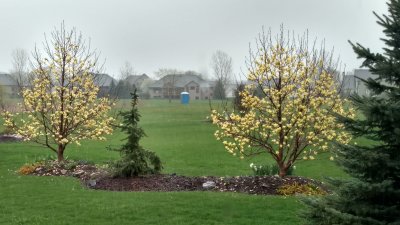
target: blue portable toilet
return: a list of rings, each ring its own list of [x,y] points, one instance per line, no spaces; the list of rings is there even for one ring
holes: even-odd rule
[[[181,104],[189,104],[190,96],[191,95],[187,92],[181,92]]]

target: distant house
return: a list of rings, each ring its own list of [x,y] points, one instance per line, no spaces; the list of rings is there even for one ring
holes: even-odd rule
[[[114,78],[107,74],[95,74],[94,84],[99,87],[98,97],[102,97],[107,96],[110,94],[110,89],[112,85],[113,82],[115,86],[117,83],[117,82]]]
[[[237,89],[237,84],[235,83],[228,83],[227,85],[226,83],[225,90],[226,94],[225,92],[227,98],[233,98],[235,93],[236,87]]]
[[[2,73],[0,73],[0,83],[2,94],[4,94],[8,96],[9,97],[18,97],[18,91],[19,89],[17,83],[10,74]]]
[[[370,95],[370,92],[362,80],[358,79],[359,78],[366,80],[369,78],[376,78],[376,76],[371,73],[368,69],[355,69],[353,74],[346,75],[343,77],[343,81],[342,92],[345,96],[347,96],[353,93],[357,93],[357,94],[362,96],[366,96]]]
[[[180,98],[180,92],[188,92],[191,99],[209,99],[213,98],[213,93],[215,82],[211,81],[207,81],[196,75],[182,74],[171,74],[165,76],[159,80],[155,82],[149,86],[149,90],[150,98],[170,98],[176,99]]]
[[[366,80],[369,78],[376,78],[377,76],[372,74],[368,69],[355,69],[354,72],[354,76],[356,77],[355,84],[356,91],[359,95],[363,96],[367,96],[370,95],[370,91],[366,86],[364,82],[356,78],[358,77],[362,79]]]
[[[343,78],[343,83],[341,89],[341,94],[344,96],[349,96],[351,94],[356,92],[356,77],[353,75],[348,74],[350,75],[345,75]]]
[[[10,74],[2,73],[0,73],[0,84],[2,91],[10,97],[18,97],[18,91],[19,89],[17,83],[12,77]],[[113,81],[115,86],[118,82],[108,74],[95,74],[94,84],[99,87],[99,91],[98,96],[101,97],[107,96],[110,92],[111,82],[112,84]]]
[[[135,85],[134,86],[139,89],[145,80],[149,80],[151,78],[145,74],[141,74],[143,75],[130,75],[125,79],[131,86]]]

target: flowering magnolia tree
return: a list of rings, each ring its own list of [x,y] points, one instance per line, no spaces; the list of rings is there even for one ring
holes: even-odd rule
[[[303,38],[296,40],[285,36],[282,29],[280,35],[273,39],[270,32],[268,34],[262,33],[257,40],[257,52],[252,52],[248,65],[249,70],[247,78],[250,84],[240,94],[243,111],[238,112],[226,110],[222,112],[212,111],[212,121],[219,127],[215,134],[217,139],[222,141],[225,147],[231,154],[243,157],[267,152],[276,162],[279,168],[279,176],[284,177],[297,160],[304,159],[314,160],[319,151],[329,151],[329,142],[335,140],[341,143],[348,143],[351,136],[343,130],[343,125],[336,120],[336,114],[353,118],[354,111],[345,106],[345,101],[339,95],[340,85],[331,69],[332,56],[328,57],[323,49],[319,51],[309,49],[307,40]]]
[[[74,29],[66,31],[63,23],[60,30],[56,30],[51,33],[51,41],[44,41],[44,56],[36,48],[33,54],[33,69],[32,73],[33,79],[31,86],[22,90],[23,104],[22,119],[9,112],[4,112],[5,125],[26,140],[30,140],[45,146],[57,153],[58,161],[64,160],[64,151],[71,142],[79,145],[82,139],[93,139],[104,140],[106,135],[112,132],[111,123],[114,119],[108,116],[111,104],[108,98],[96,98],[99,88],[95,84],[95,75],[94,71],[97,67],[98,57],[85,43],[81,35]]]

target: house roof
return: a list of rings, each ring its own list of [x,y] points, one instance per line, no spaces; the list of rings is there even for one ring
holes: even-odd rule
[[[208,88],[216,86],[215,85],[216,81],[201,81],[199,85],[200,85],[200,87],[204,88]]]
[[[131,85],[136,83],[138,80],[142,78],[143,79],[150,79],[149,76],[145,75],[147,74],[144,74],[140,75],[130,75],[126,78],[126,82],[127,80]]]
[[[374,77],[374,75],[367,69],[355,69],[354,72],[354,76],[364,79],[366,79]]]
[[[193,81],[194,82],[198,83],[200,85],[201,82],[204,81],[203,79],[196,75],[182,75],[178,80],[177,84],[175,85],[178,87],[183,87],[187,85],[188,84]]]
[[[154,84],[149,85],[149,88],[159,88],[163,87],[164,82],[162,80],[158,80],[153,83]]]
[[[343,78],[343,89],[355,89],[355,76],[353,75],[345,75]]]
[[[0,85],[8,86],[17,85],[17,84],[10,74],[2,73],[0,73]]]
[[[195,82],[202,86],[202,84],[207,84],[208,86],[207,82],[200,77],[196,75],[188,74],[170,74],[163,77],[162,78],[151,85],[148,87],[153,88],[159,88],[164,86],[164,83],[174,80],[174,86],[177,87],[185,87],[188,83],[193,82]]]
[[[94,84],[98,86],[110,86],[112,82],[113,81],[114,81],[114,85],[115,83],[116,85],[117,81],[109,75],[107,74],[96,74],[95,77]]]

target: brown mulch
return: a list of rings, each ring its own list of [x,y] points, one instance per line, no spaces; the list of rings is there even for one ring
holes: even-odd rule
[[[30,175],[43,176],[70,176],[78,178],[82,181],[86,183],[89,181],[93,182],[104,177],[108,177],[109,175],[108,171],[104,169],[99,168],[94,165],[83,162],[76,162],[76,164],[70,168],[67,167],[66,164],[61,164],[56,161],[51,162],[46,165],[38,165],[35,169]]]
[[[114,191],[137,191],[141,192],[146,191],[164,192],[179,191],[207,191],[244,193],[256,195],[276,195],[279,188],[283,185],[296,183],[301,184],[310,184],[326,189],[320,182],[311,179],[295,176],[289,176],[282,178],[275,176],[250,176],[220,177],[210,176],[194,177],[175,175],[176,174],[169,175],[163,174],[142,176],[127,178],[113,178],[107,170],[99,168],[94,165],[90,165],[83,163],[78,163],[72,168],[65,169],[65,166],[59,165],[56,161],[50,167],[38,166],[31,175],[42,176],[72,176],[81,180],[83,184],[92,189]],[[204,183],[211,183],[211,187],[204,187]]]
[[[16,135],[4,134],[0,134],[0,142],[17,142],[22,141],[22,138]]]
[[[146,176],[130,178],[103,178],[97,181],[95,186],[90,187],[94,189],[117,191],[157,191],[161,192],[170,191],[202,191],[207,190],[221,192],[234,192],[258,195],[277,195],[277,190],[280,186],[297,182],[299,184],[312,184],[320,187],[322,184],[314,180],[304,178],[295,176],[288,176],[284,178],[281,178],[277,176],[249,176],[227,177],[214,177],[210,176],[206,177],[191,177],[171,175],[149,175],[151,176]],[[215,182],[215,187],[208,188],[204,188],[203,185],[206,182]]]

